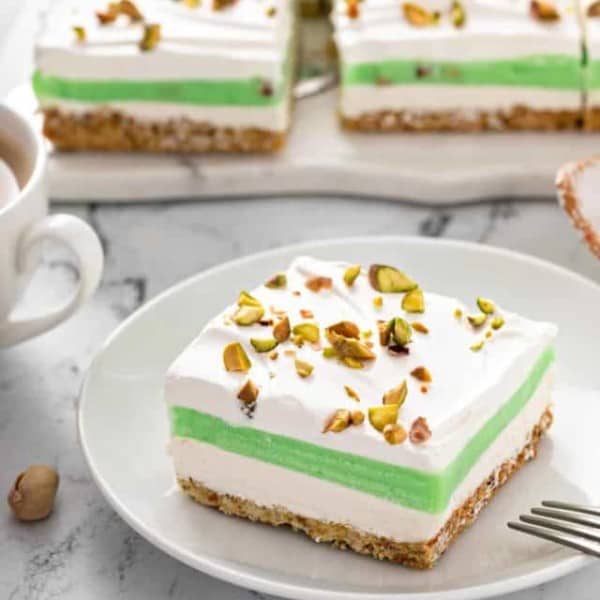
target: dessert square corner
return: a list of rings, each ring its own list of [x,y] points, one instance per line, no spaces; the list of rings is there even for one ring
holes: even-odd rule
[[[165,390],[172,430],[170,450],[181,489],[196,501],[248,519],[300,529],[314,539],[418,568],[431,567],[456,536],[470,524],[511,474],[536,455],[540,437],[552,422],[551,399],[556,326],[521,317],[482,297],[466,305],[456,299],[421,290],[413,276],[386,265],[359,266],[300,257],[288,269],[241,296],[212,320],[167,371]]]

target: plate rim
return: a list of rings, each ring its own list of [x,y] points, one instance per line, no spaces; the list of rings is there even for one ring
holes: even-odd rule
[[[556,563],[525,574],[479,585],[442,591],[424,592],[352,592],[274,581],[266,577],[259,576],[214,562],[210,557],[194,554],[181,548],[176,544],[164,540],[130,511],[113,491],[95,464],[93,453],[88,446],[84,413],[94,372],[99,359],[109,350],[114,341],[138,319],[168,298],[212,275],[247,262],[273,257],[291,251],[300,254],[325,246],[375,242],[384,244],[403,243],[410,245],[436,245],[463,249],[517,260],[567,276],[591,288],[600,294],[600,284],[585,276],[547,260],[517,251],[492,245],[448,238],[434,238],[418,236],[387,236],[358,236],[312,240],[278,247],[242,256],[213,266],[187,277],[159,293],[133,312],[112,331],[97,350],[87,369],[79,392],[77,406],[77,433],[82,452],[94,481],[109,504],[122,519],[139,534],[163,552],[192,568],[215,578],[243,588],[298,600],[476,600],[519,591],[552,581],[580,570],[594,562],[592,558],[583,554],[561,558]]]

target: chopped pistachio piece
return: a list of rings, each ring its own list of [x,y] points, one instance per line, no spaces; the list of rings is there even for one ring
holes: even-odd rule
[[[468,315],[467,318],[468,322],[470,323],[472,327],[477,328],[478,328],[485,324],[488,315],[484,313],[480,313],[482,314],[474,315]]]
[[[283,273],[279,273],[270,278],[264,285],[268,288],[274,289],[285,288],[287,285],[287,276]]]
[[[305,285],[310,291],[317,293],[324,289],[331,289],[333,283],[331,278],[319,276],[315,276],[310,278],[306,280]]]
[[[238,306],[249,306],[262,307],[261,302],[255,298],[245,291],[241,291],[238,298],[237,302]]]
[[[380,296],[375,296],[372,301],[373,307],[377,309],[378,309],[382,308],[383,304],[383,298]]]
[[[485,338],[488,339],[492,337],[493,333],[493,331],[492,330],[488,330],[485,334]]]
[[[359,275],[361,270],[361,265],[353,265],[348,267],[345,272],[343,276],[344,281],[347,286],[350,287],[352,286]]]
[[[496,316],[491,322],[490,325],[493,330],[498,330],[504,326],[505,322],[504,318],[500,316]]]
[[[82,43],[86,41],[86,29],[82,26],[73,26],[72,29],[75,35],[77,42]]]
[[[239,391],[237,397],[240,400],[246,404],[251,404],[255,402],[259,394],[259,390],[257,386],[249,379],[248,379]]]
[[[338,433],[343,431],[348,428],[351,423],[352,415],[350,411],[346,409],[337,409],[328,419],[323,429],[323,433],[331,432]]]
[[[368,346],[357,339],[342,336],[328,329],[326,333],[329,341],[339,356],[345,358],[347,357],[364,360],[371,360],[376,358],[376,356]]]
[[[372,335],[372,330],[365,330],[361,332],[361,336],[366,339],[369,339]]]
[[[346,14],[349,19],[357,19],[360,15],[360,10],[359,6],[360,0],[346,0]]]
[[[390,424],[394,424],[397,422],[399,410],[399,405],[395,404],[389,404],[371,407],[369,407],[368,414],[369,421],[374,428],[379,431],[382,432],[386,425]]]
[[[235,323],[241,326],[248,326],[257,323],[264,316],[264,309],[260,306],[251,306],[243,305],[245,306],[240,306],[232,318]]]
[[[276,323],[273,328],[273,336],[277,342],[282,343],[286,341],[290,337],[291,331],[290,322],[288,317],[286,316]]]
[[[426,10],[423,6],[412,2],[404,2],[402,5],[403,13],[406,20],[412,25],[416,27],[425,27],[438,24],[440,17],[439,12]]]
[[[483,340],[481,340],[475,343],[470,346],[470,350],[474,352],[478,352],[484,347],[485,341]]]
[[[403,310],[409,313],[423,313],[425,309],[425,303],[423,291],[419,288],[413,290],[406,293],[402,301],[401,306]]]
[[[381,346],[388,346],[392,332],[394,323],[393,319],[386,322],[382,322],[378,324],[379,332],[379,340]]]
[[[396,423],[394,424],[390,423],[384,427],[383,432],[383,437],[388,443],[392,445],[396,445],[404,443],[407,439],[408,435],[405,429],[402,425]]]
[[[432,382],[432,377],[430,372],[427,368],[423,366],[419,366],[412,370],[410,374],[418,380],[422,382],[428,383]]]
[[[138,22],[144,19],[143,15],[134,3],[130,0],[121,0],[118,4],[118,9],[121,14],[129,17],[131,22]]]
[[[358,326],[354,323],[349,321],[341,321],[328,327],[327,328],[327,332],[331,332],[335,333],[344,337],[353,338],[359,339],[360,335],[360,330]]]
[[[307,362],[299,359],[295,359],[295,365],[296,371],[300,377],[305,378],[311,375],[314,369],[314,366]]]
[[[418,417],[412,424],[410,430],[409,436],[410,440],[413,444],[421,444],[429,440],[431,436],[431,432],[426,419],[422,417]]]
[[[547,0],[530,0],[530,15],[536,20],[544,22],[552,22],[560,20],[561,16],[556,7],[553,3]]]
[[[277,8],[274,6],[270,6],[266,8],[265,12],[267,16],[267,17],[271,18],[275,16],[277,13]]]
[[[96,11],[96,16],[98,21],[100,25],[107,25],[113,23],[117,18],[119,14],[119,8],[118,3],[114,2],[110,2],[106,11]]]
[[[466,22],[466,13],[464,5],[458,0],[453,0],[450,11],[450,15],[453,26],[457,28],[460,28],[464,26]]]
[[[495,311],[495,304],[490,300],[482,297],[478,297],[476,301],[477,305],[481,312],[487,315],[492,315]]]
[[[428,334],[429,332],[429,328],[428,330],[427,326],[420,322],[414,322],[410,324],[413,330],[423,334]]]
[[[394,320],[393,327],[392,331],[393,337],[396,343],[401,346],[405,346],[411,341],[412,337],[412,329],[408,322],[402,318],[396,317]]]
[[[301,323],[293,327],[292,332],[294,335],[299,336],[304,340],[308,342],[315,343],[319,341],[320,336],[319,327],[314,323]]]
[[[238,371],[245,372],[249,370],[251,366],[251,362],[242,346],[239,342],[232,342],[225,347],[223,353],[223,361],[226,371],[236,372]]]
[[[403,380],[402,383],[384,393],[382,400],[383,405],[395,404],[399,406],[399,407],[403,405],[406,399],[408,391],[406,380]]]
[[[355,390],[349,386],[345,385],[344,384],[344,388],[348,397],[357,402],[360,402],[360,398]]]
[[[156,23],[148,23],[144,25],[144,31],[143,36],[139,43],[139,49],[144,52],[153,50],[157,46],[160,41],[161,37],[161,25]]]
[[[268,338],[266,339],[251,338],[250,342],[253,347],[257,352],[262,353],[269,352],[275,348],[278,344],[277,340]]]
[[[353,357],[345,356],[340,359],[344,364],[350,368],[355,369],[360,369],[364,368],[364,365],[362,361]]]
[[[325,347],[322,352],[323,357],[326,358],[333,358],[337,356],[337,354],[334,348],[332,347]]]
[[[453,314],[456,319],[460,319],[462,317],[463,313],[463,312],[460,308],[456,308]]]
[[[351,424],[355,426],[361,425],[364,421],[365,420],[365,416],[363,412],[359,410],[356,410],[351,412]]]
[[[372,287],[376,290],[383,293],[397,293],[406,292],[415,289],[418,284],[404,273],[391,266],[374,264],[369,267],[369,280]]]

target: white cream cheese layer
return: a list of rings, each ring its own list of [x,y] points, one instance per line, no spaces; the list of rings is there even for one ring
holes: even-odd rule
[[[271,507],[276,506],[302,516],[328,522],[348,524],[363,531],[403,542],[419,542],[431,539],[441,528],[455,509],[463,504],[488,477],[503,463],[516,457],[525,445],[532,430],[551,401],[552,373],[548,372],[540,383],[537,390],[517,419],[513,421],[483,455],[456,490],[447,509],[443,513],[433,514],[407,508],[355,490],[256,460],[224,451],[214,446],[189,439],[175,438],[170,442],[170,452],[174,461],[176,475],[181,478],[191,478],[215,491],[251,500],[261,506]]]
[[[342,88],[340,95],[340,106],[343,114],[349,117],[359,117],[362,113],[388,109],[397,110],[408,107],[416,113],[420,110],[445,111],[507,111],[517,106],[524,106],[534,109],[561,110],[568,106],[579,106],[580,95],[579,91],[530,88],[517,88],[509,86],[493,86],[477,87],[437,85],[433,89],[428,85],[408,85],[390,86],[353,85]]]
[[[290,108],[286,101],[273,106],[263,107],[203,106],[184,104],[149,102],[117,102],[113,101],[103,107],[110,111],[116,111],[125,116],[131,117],[141,122],[156,122],[182,119],[186,119],[200,123],[217,124],[222,127],[245,128],[258,128],[267,130],[284,132],[288,129],[290,118],[289,114]],[[66,114],[83,114],[93,111],[101,110],[103,106],[96,103],[86,103],[53,99],[41,99],[40,104],[42,108],[48,108],[56,109]]]
[[[135,4],[143,14],[147,22],[161,24],[162,40],[152,52],[140,52],[138,46],[144,26],[121,18],[114,24],[101,26],[94,13],[106,10],[108,2],[103,0],[58,0],[51,5],[36,45],[36,65],[43,75],[78,80],[125,80],[130,81],[159,80],[242,79],[252,77],[262,77],[277,84],[283,76],[283,67],[293,26],[293,4],[283,0],[258,0],[250,2],[240,1],[221,11],[212,11],[210,2],[203,2],[196,8],[188,8],[184,3],[171,0],[136,0]],[[72,29],[73,25],[84,27],[86,32],[86,43],[78,43]],[[269,6],[276,7],[276,14],[270,17],[266,14]]]
[[[253,351],[249,338],[271,338],[271,329],[258,324],[247,327],[227,323],[236,306],[230,306],[209,323],[197,339],[182,353],[169,370],[166,382],[166,400],[169,405],[187,407],[218,417],[231,424],[242,425],[304,441],[319,446],[429,472],[439,472],[453,460],[469,440],[524,383],[537,359],[557,335],[555,326],[530,320],[499,308],[506,324],[490,338],[479,353],[469,348],[484,335],[484,329],[476,330],[463,319],[454,318],[454,310],[460,307],[465,315],[473,310],[457,300],[425,292],[426,311],[421,315],[409,315],[400,308],[401,294],[383,294],[383,307],[375,309],[372,299],[380,294],[372,288],[364,271],[350,289],[342,280],[347,264],[298,257],[287,271],[288,286],[284,289],[256,288],[252,293],[264,306],[286,311],[293,326],[306,320],[316,322],[322,329],[341,320],[353,321],[362,330],[372,330],[377,358],[363,369],[350,369],[334,359],[328,359],[308,344],[299,349],[289,342],[280,346],[277,361]],[[401,410],[400,421],[408,428],[417,417],[426,417],[433,435],[426,444],[391,446],[370,424],[350,428],[339,434],[322,434],[324,422],[338,408],[367,411],[370,406],[380,405],[385,392],[401,383],[406,378],[408,385],[408,397]],[[389,319],[396,316],[424,323],[430,331],[427,335],[414,333],[409,355],[392,355],[377,343],[377,321]],[[224,347],[232,341],[241,342],[253,364],[247,374],[226,371],[221,360]],[[258,387],[259,394],[253,418],[249,419],[240,408],[236,393],[249,376]],[[287,348],[295,349],[297,357],[314,365],[314,372],[306,379],[299,378],[294,367],[294,358],[285,354]],[[314,276],[331,277],[333,289],[314,293],[305,287],[306,280]],[[433,380],[426,394],[421,392],[421,383],[409,374],[416,366],[424,366],[431,372]],[[348,397],[343,386],[353,387],[362,401],[358,404]],[[309,309],[314,315],[314,319],[303,319],[299,311]]]
[[[425,0],[417,4],[431,11],[440,11],[441,17],[438,25],[427,27],[416,27],[407,22],[402,13],[402,4],[392,0],[371,0],[360,4],[360,16],[356,19],[348,18],[345,0],[337,0],[332,17],[335,28],[335,37],[341,53],[341,61],[347,63],[368,62],[404,58],[456,61],[506,59],[548,54],[580,57],[581,33],[576,4],[570,0],[561,0],[555,3],[563,15],[558,22],[541,23],[529,15],[530,2],[526,0],[463,0],[467,22],[459,28],[453,26],[449,14],[451,2],[444,0]]]

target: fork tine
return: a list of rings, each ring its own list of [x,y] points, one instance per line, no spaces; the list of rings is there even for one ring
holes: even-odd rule
[[[547,518],[528,515],[520,515],[520,520],[531,525],[537,525],[570,534],[577,535],[600,543],[600,533],[599,533],[584,526],[564,523]]]
[[[596,506],[592,506],[556,501],[542,501],[542,505],[549,508],[554,508],[568,510],[576,512],[598,516],[600,516],[600,507]]]
[[[532,508],[531,512],[536,515],[548,517],[597,528],[600,528],[600,519],[592,517],[557,509],[541,508]]]
[[[545,528],[518,522],[507,522],[509,528],[572,548],[593,556],[600,558],[600,544],[573,536],[568,534],[553,531]]]

